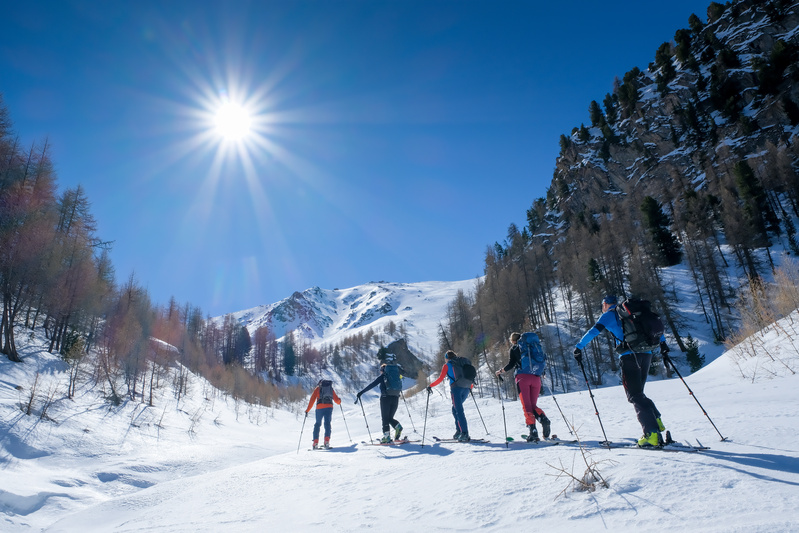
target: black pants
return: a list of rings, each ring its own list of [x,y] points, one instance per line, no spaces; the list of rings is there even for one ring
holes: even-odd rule
[[[644,388],[652,359],[652,353],[632,353],[621,356],[621,366],[623,385],[629,402],[634,406],[638,420],[645,435],[659,430],[656,420],[661,416],[653,401],[644,394]]]
[[[385,395],[387,396],[381,396],[380,401],[382,424],[382,429],[383,433],[389,432],[389,425],[395,428],[399,423],[394,417],[398,407],[399,396]]]

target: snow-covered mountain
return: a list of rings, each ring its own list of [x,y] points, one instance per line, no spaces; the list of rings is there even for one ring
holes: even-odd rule
[[[260,327],[266,326],[280,340],[289,330],[314,345],[333,344],[344,337],[355,335],[370,328],[380,332],[393,321],[397,329],[402,329],[411,346],[424,355],[430,355],[436,348],[438,323],[446,316],[446,309],[460,290],[468,294],[474,290],[475,280],[448,282],[435,281],[411,283],[373,282],[346,289],[324,289],[317,287],[294,293],[289,297],[278,302],[236,312],[230,314],[238,323],[246,327],[251,334]],[[224,317],[215,317],[215,322],[220,323]]]

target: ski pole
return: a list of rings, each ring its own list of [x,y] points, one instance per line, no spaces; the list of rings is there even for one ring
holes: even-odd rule
[[[595,402],[593,393],[591,389],[587,375],[581,359],[578,362],[582,371],[588,391],[594,407],[596,416],[597,416],[605,441],[604,441],[608,448],[611,449],[610,443],[607,437]]]
[[[482,423],[483,423],[485,431],[486,431],[486,435],[490,434],[484,421],[479,409],[479,407],[473,394],[471,390],[471,388],[469,391],[471,396],[473,399],[479,415]]]
[[[549,387],[551,396],[555,403],[563,419],[565,424],[571,435],[575,435],[572,429],[560,407],[555,395],[554,388],[554,380],[553,373],[549,373],[550,383],[551,383]],[[542,385],[546,386],[545,382],[542,378]],[[550,359],[548,355],[546,355],[548,361]]]
[[[561,409],[554,393],[554,391],[550,385],[550,394],[556,405],[563,419],[565,424],[571,435],[574,435],[570,425],[565,417],[565,416]],[[543,385],[546,386],[545,383],[544,384],[542,380]]]
[[[339,406],[341,410],[342,414],[342,418],[344,422],[346,430],[347,430],[348,436],[351,443],[353,442],[350,434],[344,413],[342,405],[339,402]]]
[[[306,411],[301,430],[300,437],[298,444],[297,452],[298,454],[300,449],[302,436],[304,430],[305,420],[306,422],[308,416],[308,412]]]
[[[363,415],[367,429],[367,431],[369,435],[370,443],[372,443],[372,439],[370,430],[368,424],[367,418],[366,417],[364,408],[360,397],[358,397],[358,403],[360,403],[362,410]]]
[[[428,413],[429,401],[430,396],[432,392],[428,386],[427,390],[428,394],[427,393],[427,398],[425,411],[425,415],[423,429],[421,447],[425,446],[424,445],[425,436],[426,428],[426,422]]]
[[[705,410],[691,389],[687,384],[673,362],[669,356],[664,357],[664,361],[668,361],[675,372],[689,391],[689,395],[693,397],[696,402],[699,406],[703,413],[708,419],[721,438],[721,441],[725,441],[726,437],[723,436]]]
[[[506,418],[505,414],[504,401],[502,397],[502,388],[501,384],[498,384],[498,389],[499,397],[501,402],[504,430],[505,434],[506,448],[509,448],[509,440],[507,432]],[[504,381],[500,375],[497,375],[499,382]]]
[[[408,413],[412,426],[414,433],[418,433],[415,427],[415,425],[412,419],[411,413],[409,409],[408,404],[406,400],[403,392],[401,390],[401,396],[406,406],[406,409]]]

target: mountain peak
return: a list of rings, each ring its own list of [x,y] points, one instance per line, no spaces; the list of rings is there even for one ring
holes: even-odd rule
[[[396,326],[401,326],[409,340],[417,349],[430,354],[435,351],[437,340],[437,324],[446,313],[447,307],[460,290],[467,293],[474,291],[475,280],[464,281],[400,283],[383,281],[373,282],[345,289],[325,289],[315,286],[301,292],[295,291],[288,297],[278,302],[232,313],[233,318],[252,333],[260,327],[268,327],[278,340],[291,331],[312,345],[333,344],[345,337],[364,332],[370,328],[377,330],[390,327],[392,322]],[[217,322],[224,317],[216,317]]]

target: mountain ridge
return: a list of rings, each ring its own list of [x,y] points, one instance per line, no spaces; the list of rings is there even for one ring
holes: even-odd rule
[[[228,315],[252,335],[258,328],[266,326],[279,341],[291,332],[312,345],[334,344],[345,337],[372,329],[391,328],[392,321],[399,331],[404,331],[415,349],[429,355],[425,359],[437,350],[436,317],[446,317],[446,309],[460,291],[467,293],[474,291],[475,283],[474,279],[459,281],[434,281],[406,283],[381,281],[368,283],[344,289],[325,289],[315,286],[301,292],[297,291],[280,301],[230,313],[213,319],[218,324]]]

